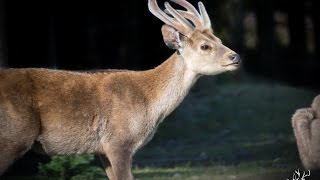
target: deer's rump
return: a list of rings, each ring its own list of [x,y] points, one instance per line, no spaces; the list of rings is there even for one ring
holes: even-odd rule
[[[94,74],[78,73],[40,69],[24,69],[18,70],[9,69],[7,70],[0,70],[0,146],[7,150],[13,150],[18,151],[22,154],[29,149],[36,141],[40,142],[44,151],[50,154],[61,154],[90,153],[99,151],[99,143],[106,126],[106,118],[101,115],[102,108],[100,102],[99,94],[94,93],[98,91],[94,80],[90,77]]]

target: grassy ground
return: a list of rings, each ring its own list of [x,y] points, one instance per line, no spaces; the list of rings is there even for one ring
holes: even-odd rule
[[[222,165],[208,166],[186,167],[164,168],[149,168],[137,169],[134,171],[136,178],[140,180],[144,179],[161,180],[196,180],[236,180],[242,180],[253,179],[257,180],[284,179],[291,173],[288,169],[285,170],[272,167],[263,167],[256,164],[240,164],[236,166],[226,166]]]
[[[245,78],[236,79],[227,75],[214,78],[205,78],[201,79],[178,109],[161,124],[153,140],[138,152],[134,158],[134,173],[136,178],[141,180],[154,179],[182,179],[186,180],[191,179],[225,179],[257,179],[286,179],[292,176],[293,170],[301,167],[291,126],[291,117],[297,108],[309,106],[313,98],[318,92],[301,88],[295,88],[287,85],[254,79]],[[68,174],[68,178],[79,179],[101,179],[105,177],[104,172],[99,168],[89,165],[93,157],[87,157],[70,166],[63,160],[58,160],[50,165],[41,166],[42,173],[36,179],[47,179],[48,175],[59,179]],[[61,169],[59,166],[70,167]]]

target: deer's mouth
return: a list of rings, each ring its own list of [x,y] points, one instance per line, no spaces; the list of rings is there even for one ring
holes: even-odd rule
[[[236,67],[240,66],[240,62],[234,62],[236,63],[231,63],[223,65],[221,66],[226,67],[232,66]]]
[[[229,71],[233,71],[238,69],[240,65],[240,63],[232,63],[228,64],[222,65],[223,68],[225,68],[225,70]]]

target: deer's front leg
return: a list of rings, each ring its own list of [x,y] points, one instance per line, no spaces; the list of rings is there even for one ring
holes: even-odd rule
[[[311,108],[308,108],[304,109],[300,109],[293,115],[292,119],[292,123],[294,132],[296,139],[301,160],[303,164],[306,169],[318,169],[320,166],[319,161],[320,163],[320,119],[312,119],[314,118],[313,114],[313,110]]]
[[[131,171],[132,163],[132,156],[133,154],[130,147],[125,145],[117,145],[117,143],[113,143],[112,145],[109,145],[109,147],[105,148],[105,152],[107,156],[108,157],[102,157],[101,160],[102,160],[105,167],[105,170],[110,180],[132,180],[134,179]]]
[[[113,172],[110,161],[109,160],[106,156],[107,155],[99,155],[99,156],[104,168],[107,175],[110,180],[114,180],[116,179],[113,173]]]

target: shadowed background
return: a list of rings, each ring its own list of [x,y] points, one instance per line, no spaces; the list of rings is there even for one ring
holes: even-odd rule
[[[212,22],[215,34],[222,39],[223,43],[240,54],[243,61],[242,68],[237,73],[204,78],[198,82],[182,105],[161,126],[153,141],[144,149],[136,155],[135,166],[154,166],[159,167],[190,163],[203,165],[210,168],[212,164],[237,164],[241,162],[254,163],[248,167],[259,167],[259,162],[264,161],[273,168],[288,169],[300,166],[290,122],[291,115],[295,109],[309,105],[313,97],[319,92],[320,62],[320,28],[319,1],[315,0],[294,1],[286,0],[279,1],[273,0],[265,1],[243,0],[203,0]],[[40,67],[71,70],[92,70],[104,68],[143,70],[157,66],[173,53],[163,43],[160,29],[163,23],[148,11],[147,0],[132,1],[128,0],[116,1],[34,1],[0,0],[0,67]],[[45,163],[52,161],[49,157],[40,156],[29,153],[29,155],[17,162],[8,175],[27,174],[35,175],[38,171],[38,161]],[[91,164],[100,165],[91,157],[81,161]],[[138,169],[135,174],[144,178],[145,169]],[[158,4],[162,6],[164,2],[159,0]],[[195,6],[197,1],[189,0]],[[168,175],[176,176],[176,171]]]

